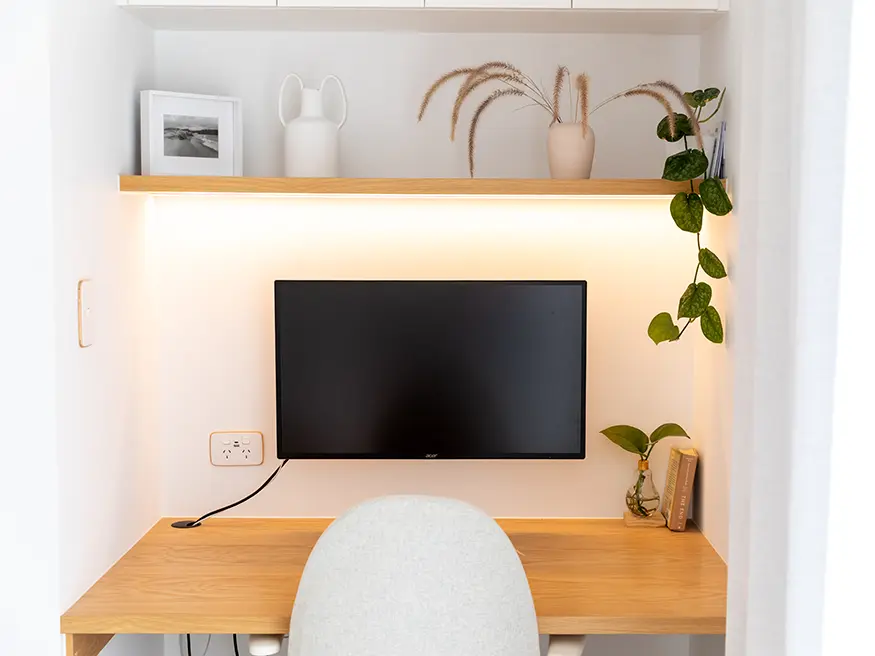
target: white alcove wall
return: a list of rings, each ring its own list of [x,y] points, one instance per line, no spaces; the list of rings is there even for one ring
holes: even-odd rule
[[[156,198],[146,227],[156,374],[158,431],[164,441],[164,515],[196,515],[245,494],[265,478],[275,460],[275,423],[273,281],[279,279],[587,279],[588,291],[587,459],[578,461],[294,461],[269,489],[234,512],[244,516],[333,516],[365,498],[392,493],[422,493],[461,497],[497,516],[556,516],[615,517],[622,514],[624,492],[634,476],[635,459],[597,433],[602,427],[628,422],[650,429],[670,420],[690,427],[692,416],[693,343],[703,336],[692,331],[683,342],[655,347],[646,334],[647,323],[656,312],[673,309],[691,274],[690,261],[696,238],[676,229],[667,213],[667,200],[585,201],[542,200],[276,199]],[[265,433],[268,459],[264,467],[233,469],[212,467],[205,454],[210,431],[256,429]],[[668,443],[654,453],[654,472],[659,485],[663,483]]]
[[[148,371],[141,366],[142,300],[145,281],[143,199],[117,193],[117,173],[135,171],[138,154],[138,89],[151,85],[154,62],[154,34],[107,0],[51,3],[51,49],[50,93],[52,147],[50,189],[54,219],[54,279],[56,424],[59,501],[60,614],[70,606],[153,525],[159,515],[157,475],[160,465],[149,446]],[[77,284],[79,279],[92,279],[94,314],[92,347],[78,347]],[[155,636],[119,636],[102,652],[107,656],[154,656],[162,645]]]
[[[0,12],[0,74],[8,91],[0,115],[10,128],[0,162],[2,212],[7,233],[3,243],[3,278],[9,283],[7,315],[2,330],[4,387],[3,417],[10,431],[23,445],[18,458],[5,458],[0,487],[4,496],[2,556],[12,577],[0,577],[0,653],[63,653],[58,617],[137,541],[159,516],[156,461],[143,451],[145,417],[137,335],[143,276],[143,200],[118,195],[117,173],[134,171],[137,147],[136,90],[151,84],[154,35],[108,0],[81,0],[77,2],[4,3]],[[78,348],[76,283],[85,277],[95,280],[95,344],[89,349]],[[119,636],[105,651],[106,656],[155,656],[162,647],[158,637]]]
[[[716,347],[703,341],[696,342],[694,356],[694,388],[695,392],[693,428],[698,438],[700,466],[697,472],[698,493],[694,510],[694,518],[724,561],[728,556],[729,483],[733,400],[735,332],[734,322],[736,301],[732,279],[737,270],[737,217],[731,214],[720,218],[706,215],[703,226],[702,245],[712,250],[721,257],[729,273],[729,280],[711,281],[714,292],[712,304],[720,310],[726,324],[726,342],[724,346]],[[718,24],[702,36],[701,61],[701,85],[730,89],[724,106],[715,119],[727,119],[729,134],[737,123],[735,111],[739,100],[732,92],[732,81],[730,77],[728,20]],[[730,150],[728,165],[734,170],[733,154]]]

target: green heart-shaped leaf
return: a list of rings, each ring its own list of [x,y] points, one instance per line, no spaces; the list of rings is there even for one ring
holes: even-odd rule
[[[719,216],[723,216],[729,213],[732,209],[732,204],[723,186],[722,181],[716,178],[708,178],[700,183],[699,191],[703,203],[706,209],[712,214]]]
[[[695,134],[691,123],[688,117],[684,114],[674,113],[675,123],[675,135],[672,139],[669,122],[667,117],[663,117],[659,123],[657,129],[657,137],[669,142],[677,142],[685,136],[692,136]]]
[[[613,442],[622,448],[630,452],[640,455],[644,455],[648,447],[648,439],[646,434],[641,430],[631,426],[623,425],[617,425],[605,429],[600,432]]]
[[[690,284],[680,299],[678,310],[678,318],[689,318],[693,319],[701,316],[706,310],[709,305],[712,295],[712,288],[706,283],[701,282]]]
[[[680,192],[674,196],[670,204],[670,213],[677,226],[682,230],[693,233],[697,233],[702,229],[703,211],[703,204],[699,195],[692,193],[688,194],[684,192]]]
[[[707,339],[713,343],[720,344],[723,342],[724,336],[722,322],[719,313],[713,306],[708,306],[700,320],[701,328],[702,332]]]
[[[703,90],[697,90],[692,93],[693,102],[695,107],[702,107],[706,104],[705,93]]]
[[[651,433],[650,442],[654,444],[667,437],[684,437],[689,438],[689,436],[682,427],[675,423],[665,423],[660,426]]]
[[[719,279],[726,277],[727,273],[721,261],[713,252],[706,248],[700,249],[698,257],[699,263],[705,273],[712,278]]]
[[[688,105],[695,109],[697,106],[694,97],[694,93],[690,92],[686,92],[682,95],[684,99]]]
[[[655,316],[651,321],[648,327],[648,335],[656,345],[665,341],[673,341],[679,338],[679,329],[674,323],[669,313],[663,312]]]
[[[672,181],[684,181],[691,180],[700,176],[706,172],[708,165],[708,160],[705,154],[701,150],[695,149],[694,149],[675,154],[667,158],[665,164],[663,178]]]
[[[720,93],[720,89],[711,87],[712,88],[706,88],[703,92],[703,97],[705,104],[719,97]]]

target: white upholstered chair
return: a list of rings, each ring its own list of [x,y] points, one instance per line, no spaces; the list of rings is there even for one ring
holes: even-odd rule
[[[535,610],[524,569],[510,540],[495,522],[483,512],[461,501],[423,496],[390,496],[363,502],[337,519],[318,540],[305,566],[291,616],[288,656],[539,656],[539,640]],[[583,636],[553,640],[550,651],[558,656],[577,656],[582,652]]]

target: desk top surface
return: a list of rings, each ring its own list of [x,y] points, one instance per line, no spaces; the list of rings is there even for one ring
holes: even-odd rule
[[[287,633],[296,590],[309,552],[331,519],[220,519],[210,519],[197,529],[182,530],[170,528],[171,519],[162,519],[61,617],[61,632],[69,634],[150,633]],[[498,519],[520,554],[531,586],[541,634],[719,634],[725,632],[726,596],[726,566],[698,529],[675,534],[665,529],[626,528],[620,519]]]

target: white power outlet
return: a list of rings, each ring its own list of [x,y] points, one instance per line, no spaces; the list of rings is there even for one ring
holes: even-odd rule
[[[263,434],[256,431],[249,432],[229,431],[218,431],[210,434],[210,456],[211,464],[218,466],[255,466],[263,464],[264,455]]]

